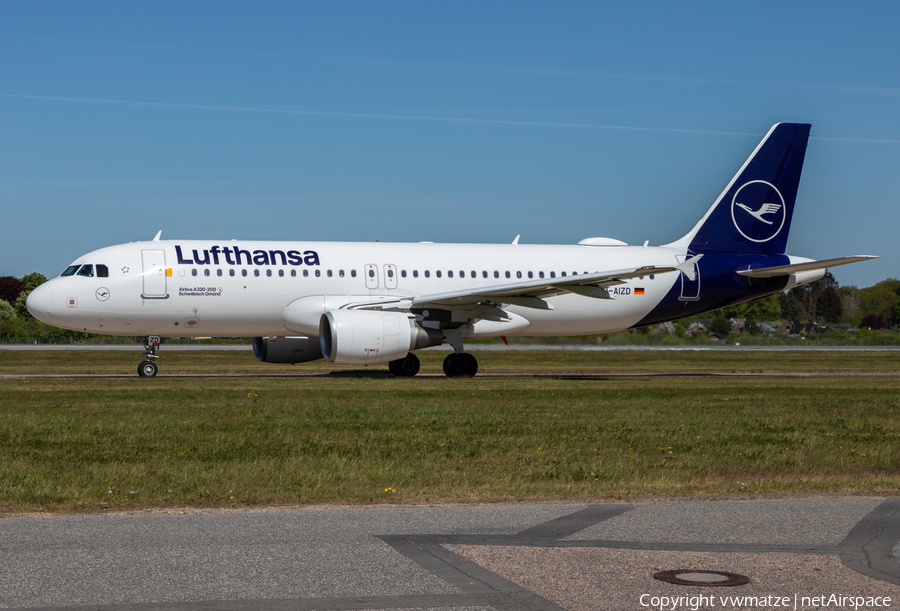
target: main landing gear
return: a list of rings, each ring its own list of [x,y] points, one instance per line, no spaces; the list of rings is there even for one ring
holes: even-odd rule
[[[476,359],[472,354],[464,353],[452,353],[445,358],[443,364],[443,372],[449,377],[474,377],[478,369],[478,364]],[[416,375],[420,368],[420,361],[414,354],[410,353],[404,358],[388,362],[390,372],[397,377],[411,377]],[[148,362],[141,365],[153,364]]]
[[[148,336],[144,342],[145,351],[141,354],[147,358],[147,360],[139,364],[137,372],[140,377],[155,377],[158,372],[158,367],[153,360],[160,357],[155,353],[159,350],[160,344],[160,340],[159,336]]]
[[[477,360],[472,354],[463,352],[462,330],[458,329],[444,329],[444,340],[454,348],[454,352],[447,356],[443,362],[443,371],[449,378],[470,378],[476,375],[478,368]],[[413,377],[419,372],[420,366],[419,360],[413,353],[408,353],[406,357],[389,362],[389,369],[392,374],[398,377]]]
[[[478,364],[476,359],[472,354],[463,352],[457,353],[453,352],[444,359],[443,366],[444,373],[449,377],[474,377],[478,369]]]
[[[398,377],[410,377],[414,376],[419,372],[420,366],[420,362],[416,355],[409,353],[406,357],[388,362],[389,369],[392,374]]]

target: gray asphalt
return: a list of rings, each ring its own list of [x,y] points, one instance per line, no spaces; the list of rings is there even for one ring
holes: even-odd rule
[[[455,546],[505,546],[509,548],[598,548],[768,554],[823,554],[839,558],[844,566],[874,583],[900,585],[900,564],[894,554],[900,542],[900,499],[851,497],[616,503],[409,507],[309,508],[207,513],[171,510],[149,514],[110,514],[75,516],[21,516],[0,519],[0,608],[32,609],[185,611],[247,609],[337,610],[350,609],[448,609],[457,610],[524,609],[558,610],[563,607],[452,552]]]

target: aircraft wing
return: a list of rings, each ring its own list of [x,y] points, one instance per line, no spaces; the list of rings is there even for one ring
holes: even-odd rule
[[[742,270],[737,272],[739,275],[758,278],[767,278],[788,275],[798,272],[816,270],[863,261],[879,258],[878,256],[864,255],[853,256],[817,261],[812,261],[796,264],[754,269]]]
[[[652,267],[632,268],[603,272],[588,273],[556,278],[548,278],[490,286],[481,288],[422,295],[412,299],[412,307],[435,306],[455,306],[475,304],[486,302],[504,303],[539,309],[554,309],[543,298],[569,293],[573,293],[589,297],[604,299],[612,298],[606,289],[631,279],[649,275],[680,271],[690,276],[694,275],[694,264],[701,256],[693,258],[678,266],[668,267]]]

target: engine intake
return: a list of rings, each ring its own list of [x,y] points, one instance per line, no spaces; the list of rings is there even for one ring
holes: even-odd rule
[[[319,343],[316,338],[304,337],[252,337],[252,345],[256,358],[262,362],[271,363],[291,364],[311,361],[323,358]]]
[[[412,350],[442,344],[443,334],[437,329],[424,328],[416,324],[415,319],[404,313],[361,310],[330,310],[321,316],[319,326],[319,336],[321,352],[327,360],[336,364],[347,365],[375,364],[403,358]]]

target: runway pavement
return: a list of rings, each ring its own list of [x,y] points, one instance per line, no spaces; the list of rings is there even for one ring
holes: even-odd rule
[[[388,506],[205,512],[170,510],[149,513],[70,516],[20,516],[0,519],[0,608],[27,609],[186,611],[230,610],[335,610],[446,609],[451,611],[634,609],[754,609],[781,601],[797,608],[859,609],[895,607],[900,599],[900,564],[894,554],[900,540],[900,499],[848,497],[830,498],[735,499],[458,506]],[[750,584],[734,587],[674,585],[654,579],[655,572],[671,569],[728,571],[749,577]]]

